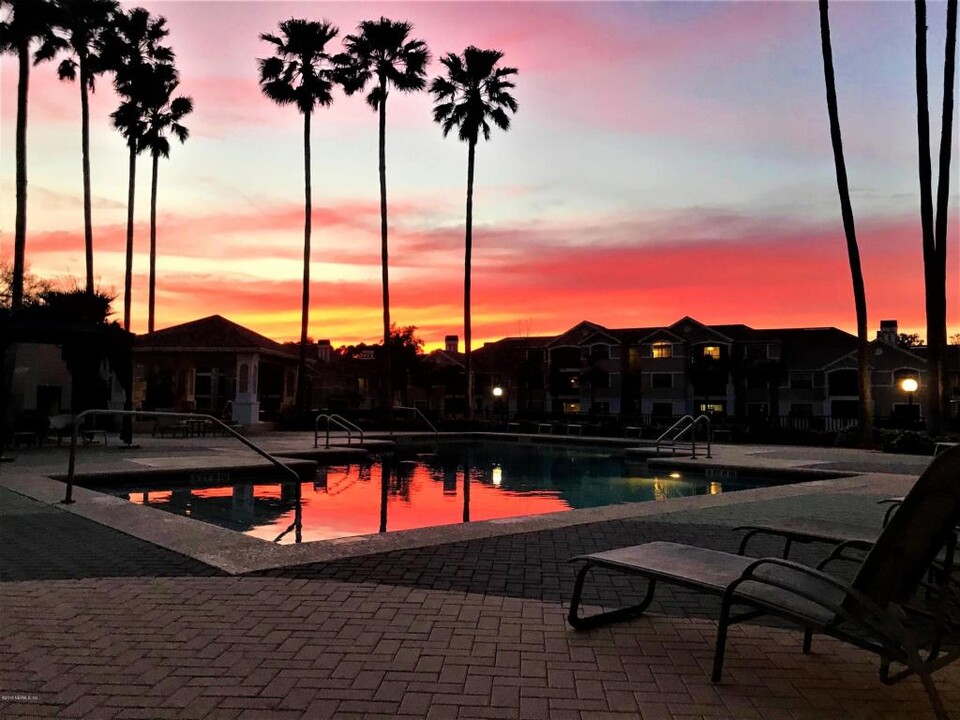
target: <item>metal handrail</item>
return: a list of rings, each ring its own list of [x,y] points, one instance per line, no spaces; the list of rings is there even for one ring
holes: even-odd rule
[[[322,419],[327,419],[325,448],[330,448],[330,423],[332,422],[347,431],[348,446],[351,442],[352,438],[352,433],[354,430],[359,433],[361,443],[364,443],[364,435],[363,431],[360,427],[337,414],[324,414],[317,415],[315,422],[315,448],[319,447],[318,441],[319,435],[319,424]]]
[[[413,412],[420,417],[435,434],[439,435],[439,431],[422,412],[419,408],[404,406],[394,406],[392,410],[407,410]],[[391,435],[392,433],[392,427],[391,429]]]
[[[657,438],[655,446],[658,456],[661,443],[668,439],[669,436],[680,426],[688,422],[692,423],[694,418],[690,415],[684,415]],[[670,443],[675,443],[676,436],[669,438]]]
[[[712,423],[710,417],[704,413],[695,418],[690,415],[684,415],[658,438],[656,442],[656,450],[658,455],[661,444],[669,443],[675,450],[677,442],[689,431],[691,432],[691,447],[692,455],[695,459],[697,454],[696,441],[696,426],[702,422],[706,423],[707,429],[707,448],[706,457],[711,460],[712,432]],[[668,438],[679,426],[684,426],[674,435]]]
[[[299,484],[300,478],[294,470],[269,453],[253,443],[216,417],[206,414],[125,410],[91,409],[80,412],[74,416],[71,423],[71,443],[68,469],[66,494],[62,503],[67,504],[73,503],[72,495],[75,472],[75,460],[79,422],[89,416],[103,415],[125,417],[169,418],[210,421],[233,436],[246,446],[291,476]]]

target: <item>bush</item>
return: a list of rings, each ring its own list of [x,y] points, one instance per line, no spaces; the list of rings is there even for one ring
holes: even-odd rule
[[[906,430],[885,430],[879,432],[879,444],[884,452],[921,455],[932,455],[935,448],[935,441],[925,432]]]

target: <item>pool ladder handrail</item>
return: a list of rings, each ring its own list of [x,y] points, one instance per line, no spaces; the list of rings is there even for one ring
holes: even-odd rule
[[[706,458],[711,460],[712,430],[712,425],[710,417],[704,413],[695,418],[688,414],[682,417],[663,433],[658,438],[655,445],[657,455],[659,455],[661,445],[670,445],[675,455],[677,442],[689,431],[691,435],[690,442],[691,451],[693,459],[697,457],[696,426],[701,423],[706,423]]]
[[[330,426],[331,422],[347,431],[347,445],[351,444],[352,438],[352,434],[355,430],[359,435],[361,445],[364,441],[364,432],[360,427],[337,414],[320,413],[315,419],[315,448],[319,448],[319,425],[321,420],[327,419],[326,432],[325,448],[330,448]]]
[[[185,413],[158,411],[119,410],[107,409],[89,409],[76,414],[71,421],[71,442],[68,469],[66,494],[62,504],[70,504],[74,502],[72,495],[75,473],[76,448],[79,426],[87,417],[101,415],[135,418],[139,417],[150,418],[169,418],[187,420],[200,420],[212,423],[233,436],[243,444],[288,474],[299,484],[301,477],[290,467],[240,434],[233,428],[214,416],[200,413]]]
[[[411,411],[420,417],[426,424],[436,435],[440,435],[439,431],[430,421],[419,408],[407,406],[394,406],[392,410],[404,410]],[[393,429],[391,426],[391,434],[393,434]]]

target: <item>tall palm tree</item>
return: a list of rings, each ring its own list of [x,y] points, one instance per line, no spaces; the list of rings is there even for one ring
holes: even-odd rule
[[[947,7],[947,30],[945,51],[943,107],[941,119],[941,137],[936,217],[934,216],[928,99],[926,25],[926,0],[915,0],[916,35],[916,73],[917,77],[919,168],[922,237],[928,350],[927,354],[928,370],[925,392],[927,403],[926,412],[927,428],[931,435],[939,435],[943,429],[944,387],[944,358],[947,342],[946,319],[946,277],[947,215],[949,203],[949,172],[952,148],[952,131],[956,54],[957,0],[949,0]]]
[[[481,131],[485,140],[490,140],[491,122],[504,131],[510,128],[510,118],[506,111],[517,112],[518,104],[509,91],[515,84],[508,79],[519,72],[514,67],[497,67],[504,54],[496,50],[485,50],[470,46],[460,55],[449,53],[440,60],[447,70],[446,75],[433,80],[430,90],[435,100],[433,119],[442,126],[444,137],[456,126],[460,140],[468,143],[464,294],[464,326],[467,418],[473,420],[473,378],[471,362],[471,279],[473,194],[475,159],[475,150]]]
[[[314,21],[293,18],[279,23],[280,35],[265,33],[260,35],[261,40],[273,44],[276,54],[268,58],[258,60],[261,91],[279,105],[295,104],[303,117],[305,212],[301,328],[296,405],[300,411],[307,410],[306,375],[306,353],[309,310],[312,200],[310,134],[312,113],[317,106],[328,107],[333,101],[332,91],[336,73],[336,66],[331,55],[326,50],[326,46],[340,31],[328,21]]]
[[[873,441],[873,415],[867,309],[864,280],[862,271],[842,144],[842,138],[839,119],[830,33],[828,0],[820,0],[819,5],[821,40],[829,121],[843,224],[852,279],[857,321],[858,352],[859,420],[862,446],[871,446]]]
[[[16,54],[18,58],[17,114],[15,135],[16,195],[13,279],[11,293],[11,305],[14,310],[22,308],[25,261],[27,207],[27,137],[28,95],[32,45],[54,40],[54,29],[58,15],[56,6],[49,0],[0,0],[0,54]]]
[[[349,95],[361,90],[376,76],[375,84],[366,98],[368,104],[379,113],[379,176],[380,184],[383,339],[385,354],[386,410],[393,404],[390,330],[391,329],[389,287],[387,191],[386,186],[386,106],[391,86],[404,93],[423,90],[426,83],[426,67],[430,58],[425,41],[417,39],[409,40],[413,25],[407,22],[397,22],[381,17],[379,21],[370,20],[361,22],[356,35],[348,35],[343,39],[347,52],[336,59],[343,67],[342,81],[345,91]]]
[[[147,118],[152,88],[165,75],[170,82],[175,75],[173,50],[159,43],[169,34],[164,17],[152,15],[143,8],[135,8],[128,13],[116,13],[114,34],[107,38],[105,56],[108,67],[114,71],[114,86],[122,101],[118,108],[111,116],[115,126],[125,138],[129,150],[128,195],[124,295],[124,329],[129,330],[131,321],[136,160],[138,154],[144,150],[143,136],[147,128]]]
[[[64,36],[47,40],[38,52],[38,60],[50,60],[62,50],[68,51],[68,57],[62,60],[58,68],[60,80],[79,81],[81,108],[81,145],[86,277],[86,292],[92,296],[94,292],[92,205],[89,141],[90,134],[89,119],[89,93],[95,90],[95,77],[107,70],[101,55],[104,36],[111,26],[118,6],[116,0],[55,0],[61,10],[59,24]]]
[[[150,211],[150,246],[148,312],[148,332],[153,332],[155,328],[156,245],[156,213],[159,157],[168,158],[170,151],[170,135],[175,136],[182,144],[189,138],[189,130],[181,121],[193,111],[193,102],[190,97],[182,96],[172,97],[179,83],[176,71],[172,72],[172,78],[166,78],[161,65],[161,72],[154,74],[153,85],[148,92],[146,121],[142,142],[144,149],[150,152],[152,159],[151,202]]]

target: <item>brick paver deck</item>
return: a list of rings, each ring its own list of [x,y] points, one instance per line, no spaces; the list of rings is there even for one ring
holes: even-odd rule
[[[812,656],[800,653],[801,633],[774,624],[748,623],[731,628],[724,683],[709,682],[717,600],[662,586],[649,616],[585,633],[573,632],[564,621],[574,570],[564,562],[571,555],[659,538],[734,550],[737,509],[731,506],[656,518],[616,520],[411,549],[230,577],[198,562],[0,489],[0,640],[0,718],[437,718],[505,718],[690,720],[727,719],[920,719],[933,716],[915,678],[889,688],[878,682],[874,656],[831,640],[816,638]],[[634,579],[615,575],[585,600],[605,605],[635,601],[640,588]],[[937,683],[950,710],[960,714],[960,666],[939,672]],[[807,500],[751,503],[750,516],[785,517]],[[840,514],[859,504],[873,514],[872,498],[821,498]],[[818,550],[800,547],[800,559],[814,560]],[[770,543],[758,552],[777,551]]]

